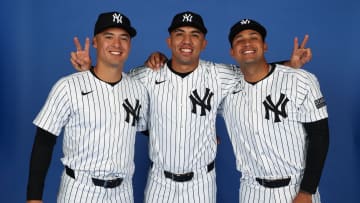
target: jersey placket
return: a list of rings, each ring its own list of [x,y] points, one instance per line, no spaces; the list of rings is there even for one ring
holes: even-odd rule
[[[185,130],[186,126],[186,116],[188,97],[187,92],[188,94],[188,89],[186,83],[186,78],[181,78],[177,77],[177,97],[179,100],[178,111],[179,113],[177,114],[178,116],[177,120],[179,121],[179,126],[177,134],[178,134],[176,143],[179,143],[179,156],[180,160],[179,160],[181,164],[178,167],[182,169],[187,165],[186,160],[186,158],[190,158],[184,154],[184,148],[186,144],[185,140],[186,138],[186,134]]]
[[[266,155],[264,151],[264,145],[266,145],[267,144],[265,139],[261,136],[263,129],[262,120],[261,116],[262,116],[261,112],[262,108],[262,93],[260,81],[259,83],[255,85],[251,85],[250,89],[252,90],[248,91],[249,95],[250,93],[249,97],[252,100],[248,102],[251,106],[249,110],[251,111],[252,119],[252,133],[254,137],[255,143],[256,148],[255,148],[257,156],[257,160],[259,160],[260,166],[262,168],[256,169],[261,173],[259,174],[263,173],[268,170],[270,166],[269,165]]]
[[[114,86],[107,85],[108,96],[109,100],[111,115],[111,120],[110,122],[112,125],[110,129],[111,131],[112,129],[111,135],[117,135],[118,129],[120,127],[119,125],[120,113],[119,104],[121,100],[120,100],[118,92],[118,85],[120,84],[118,84]],[[111,166],[110,167],[112,172],[116,167],[116,163],[113,163],[113,161],[109,161]],[[109,145],[107,146],[112,146],[113,143],[108,143]],[[116,158],[114,159],[109,158],[111,159],[108,160],[116,160]],[[113,154],[115,153],[109,152],[109,154]],[[108,149],[109,151],[114,149]],[[111,138],[109,141],[111,142]]]

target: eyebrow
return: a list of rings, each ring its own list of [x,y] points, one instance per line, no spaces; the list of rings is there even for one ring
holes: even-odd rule
[[[176,32],[184,32],[186,31],[180,28],[177,28],[173,31]],[[195,29],[190,32],[192,33],[203,33],[201,31],[195,28]]]
[[[116,35],[114,33],[110,32],[104,32],[103,35]],[[120,36],[125,36],[129,37],[131,36],[127,33],[121,33]]]
[[[252,31],[254,32],[250,32],[249,35],[256,35],[261,36],[261,34],[256,31]],[[243,37],[243,34],[237,33],[239,34],[235,35],[234,39],[235,38]]]

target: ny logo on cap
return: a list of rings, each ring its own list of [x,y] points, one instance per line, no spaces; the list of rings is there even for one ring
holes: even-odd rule
[[[243,25],[252,23],[251,22],[251,21],[247,19],[242,20],[240,23]]]
[[[115,13],[113,15],[113,22],[117,21],[115,22],[118,23],[122,24],[122,18],[123,16],[121,14]]]
[[[183,16],[183,20],[181,21],[186,22],[184,21],[188,22],[192,22],[192,19],[194,17],[190,14],[185,13]]]

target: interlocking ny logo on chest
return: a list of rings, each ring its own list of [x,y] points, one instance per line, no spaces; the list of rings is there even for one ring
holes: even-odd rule
[[[206,87],[205,92],[202,98],[199,95],[197,90],[193,90],[191,95],[189,97],[192,103],[192,113],[197,114],[197,107],[198,105],[201,109],[201,111],[200,116],[204,116],[206,115],[206,111],[207,109],[210,113],[211,107],[211,100],[214,94],[212,91],[211,93],[209,88],[207,88]]]
[[[141,107],[141,106],[138,99],[135,100],[135,105],[132,105],[129,101],[128,99],[125,99],[122,105],[126,112],[126,115],[125,122],[130,123],[130,118],[132,117],[131,125],[134,126],[135,126],[137,120],[138,121],[139,119],[139,114]]]
[[[285,95],[281,93],[280,96],[280,97],[276,104],[274,104],[272,100],[270,95],[268,95],[263,103],[265,110],[265,119],[269,120],[269,115],[271,110],[274,114],[274,122],[281,122],[280,117],[281,115],[284,119],[288,117],[287,116],[286,109],[285,108],[289,100]],[[280,106],[280,110],[279,108]]]

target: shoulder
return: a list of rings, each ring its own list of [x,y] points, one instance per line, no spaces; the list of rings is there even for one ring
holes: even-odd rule
[[[88,71],[79,72],[64,76],[57,80],[55,84],[53,85],[53,89],[60,89],[62,90],[71,89],[89,84],[89,81],[97,78],[88,70]]]
[[[131,70],[130,71],[128,74],[131,78],[141,81],[142,83],[146,83],[154,77],[154,75],[160,72],[164,71],[164,67],[163,67],[159,70],[157,70],[155,71],[148,67],[144,66],[139,66],[141,67],[137,67]]]
[[[136,79],[132,77],[128,74],[127,73],[123,73],[122,75],[122,79],[124,83],[125,83],[129,86],[133,88],[131,89],[135,89],[139,91],[144,91],[146,90],[144,85],[141,81]]]
[[[152,72],[152,69],[148,68],[150,67],[144,66],[138,66],[140,67],[136,67],[130,70],[128,74],[131,77],[145,76],[149,73]]]
[[[242,74],[238,66],[228,64],[211,62],[211,61],[200,60],[200,66],[208,72],[215,74],[219,77],[229,76],[232,77],[237,77]]]
[[[133,77],[130,73],[122,73],[122,80],[127,83],[134,85],[142,85],[142,83],[138,80]]]
[[[316,76],[312,73],[306,70],[302,69],[297,69],[282,65],[277,64],[276,67],[275,72],[289,76],[293,78],[298,79],[302,81],[310,81],[317,80]]]
[[[235,66],[227,64],[221,63],[216,63],[211,61],[201,60],[200,60],[199,64],[202,68],[218,71],[222,71],[220,70],[227,71],[234,71]]]
[[[70,81],[77,80],[77,79],[82,77],[87,74],[85,73],[88,71],[83,71],[85,72],[78,72],[68,75],[60,77],[56,82],[54,86],[57,86],[66,84],[70,82]]]

